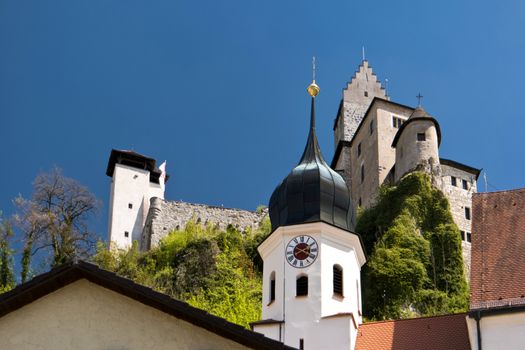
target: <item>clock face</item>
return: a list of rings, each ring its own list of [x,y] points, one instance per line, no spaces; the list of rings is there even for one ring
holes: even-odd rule
[[[286,259],[291,266],[298,268],[303,268],[311,265],[315,261],[318,254],[318,246],[316,241],[312,237],[305,235],[301,235],[292,239],[288,244],[286,248]]]

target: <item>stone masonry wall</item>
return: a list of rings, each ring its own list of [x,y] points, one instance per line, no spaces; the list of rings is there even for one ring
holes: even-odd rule
[[[158,245],[159,241],[169,233],[174,230],[183,229],[192,218],[198,223],[216,225],[221,229],[225,229],[230,225],[243,232],[248,228],[257,228],[264,217],[268,215],[268,210],[266,209],[260,212],[256,212],[238,209],[220,207],[176,201],[167,201],[156,197],[151,199],[150,208],[143,231],[140,246],[141,250],[147,250]]]
[[[466,239],[471,235],[472,215],[472,194],[477,192],[476,180],[474,175],[460,169],[443,164],[441,164],[442,174],[442,191],[449,200],[452,216],[460,231],[464,232],[462,243],[463,258],[465,267],[465,273],[468,281],[470,274],[471,248],[471,243]],[[471,217],[469,220],[465,214],[465,208],[469,208]],[[463,188],[462,180],[467,180],[467,189]],[[452,185],[452,177],[456,177],[456,186]]]

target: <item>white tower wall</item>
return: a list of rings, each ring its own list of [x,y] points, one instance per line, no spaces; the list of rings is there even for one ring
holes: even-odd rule
[[[109,207],[109,239],[111,247],[115,247],[121,249],[128,249],[134,240],[140,242],[142,230],[144,226],[150,204],[150,198],[155,197],[164,198],[164,187],[163,185],[150,182],[150,171],[120,164],[115,164],[112,180]],[[160,179],[161,184],[164,179]]]
[[[362,323],[361,310],[360,281],[360,268],[366,262],[358,236],[324,223],[315,223],[280,227],[258,248],[264,262],[263,273],[263,304],[262,317],[264,324],[254,324],[254,330],[274,339],[282,341],[286,344],[298,348],[302,338],[305,349],[354,349],[358,324]],[[286,261],[286,248],[291,239],[300,235],[307,235],[315,239],[319,247],[319,253],[314,263],[305,268],[295,268]],[[333,294],[333,267],[336,263],[343,268],[343,296]],[[296,296],[296,279],[304,275],[308,276],[308,296]],[[275,273],[275,300],[270,303],[270,282],[272,273]]]

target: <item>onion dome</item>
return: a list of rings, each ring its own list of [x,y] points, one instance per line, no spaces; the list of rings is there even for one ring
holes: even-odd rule
[[[283,226],[322,221],[348,231],[353,231],[355,226],[355,215],[348,188],[343,178],[326,163],[321,153],[315,131],[315,98],[320,90],[315,81],[306,89],[312,97],[311,102],[311,112],[310,129],[306,145],[303,154],[299,163],[275,189],[270,199],[269,206],[269,213],[273,231],[279,227]]]
[[[429,121],[433,123],[436,129],[438,140],[438,147],[441,142],[441,132],[440,127],[438,121],[426,112],[420,104],[412,113],[408,119],[403,123],[397,132],[392,143],[392,147],[396,147],[398,142],[401,135],[408,125],[414,122],[421,121]]]

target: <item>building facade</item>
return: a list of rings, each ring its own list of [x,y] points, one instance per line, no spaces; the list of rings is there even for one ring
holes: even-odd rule
[[[449,200],[452,215],[461,233],[465,271],[468,277],[470,269],[471,231],[471,209],[472,195],[477,189],[476,183],[480,170],[451,160],[440,158],[439,147],[441,140],[441,131],[437,119],[432,117],[420,106],[414,108],[391,101],[366,59],[343,91],[343,95],[334,124],[335,153],[331,165],[346,181],[351,191],[353,201],[360,207],[367,208],[375,204],[381,184],[393,184],[400,180],[406,173],[417,170],[424,171],[430,175],[435,186],[441,190]]]

